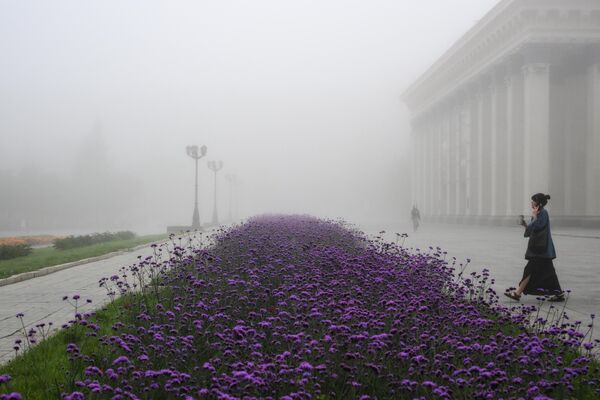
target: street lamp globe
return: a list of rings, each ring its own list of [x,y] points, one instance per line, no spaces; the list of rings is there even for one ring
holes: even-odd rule
[[[196,158],[198,155],[198,146],[194,145],[190,146],[188,146],[186,147],[187,155],[193,158]]]

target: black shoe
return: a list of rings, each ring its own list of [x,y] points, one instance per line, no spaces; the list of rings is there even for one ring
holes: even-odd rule
[[[516,301],[520,301],[521,296],[516,294],[515,292],[505,292],[504,295]]]

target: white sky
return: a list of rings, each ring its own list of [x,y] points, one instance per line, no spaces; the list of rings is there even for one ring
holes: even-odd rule
[[[383,214],[405,190],[394,185],[409,140],[406,110],[400,99],[401,92],[494,5],[498,0],[365,0],[141,1],[118,1],[0,0],[0,169],[16,170],[30,164],[61,174],[70,174],[82,143],[97,121],[101,123],[113,166],[127,171],[147,183],[154,181],[168,193],[183,193],[182,199],[169,199],[169,204],[184,211],[169,217],[177,221],[189,213],[189,180],[193,178],[192,162],[185,155],[186,144],[207,144],[209,157],[224,160],[224,172],[238,174],[244,183],[245,214],[267,211],[304,211],[324,215],[352,217],[375,207]],[[201,178],[208,184],[209,171],[203,166]]]

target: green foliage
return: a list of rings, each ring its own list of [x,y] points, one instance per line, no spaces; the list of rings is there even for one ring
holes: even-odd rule
[[[76,324],[58,332],[29,350],[26,350],[7,364],[0,367],[0,374],[10,374],[13,378],[4,389],[7,389],[21,393],[25,399],[44,400],[51,398],[60,399],[62,393],[74,389],[74,381],[84,378],[84,371],[83,366],[69,359],[70,355],[66,350],[68,344],[75,343],[83,351],[99,355],[107,353],[106,346],[102,346],[96,338],[86,335],[84,326]],[[90,321],[100,325],[99,335],[105,335],[110,334],[112,325],[122,317],[122,310],[128,308],[131,302],[131,296],[125,296],[110,303],[96,312],[94,316],[90,317]]]
[[[6,278],[20,273],[34,271],[47,267],[99,256],[116,251],[130,248],[147,243],[159,241],[167,238],[164,233],[159,235],[152,235],[142,236],[127,240],[119,240],[78,248],[63,250],[58,250],[53,247],[33,249],[32,253],[27,256],[13,259],[0,261],[0,279]]]
[[[32,247],[27,244],[22,244],[8,245],[4,244],[0,246],[0,260],[7,260],[15,258],[29,255],[32,251]]]
[[[54,246],[56,249],[63,250],[82,247],[118,240],[129,240],[135,238],[135,233],[128,231],[121,231],[114,233],[107,232],[101,233],[95,233],[87,235],[71,236],[64,238],[54,240]]]

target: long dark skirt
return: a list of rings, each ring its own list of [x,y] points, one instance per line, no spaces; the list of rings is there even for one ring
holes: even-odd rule
[[[522,281],[530,276],[528,283],[524,291],[524,294],[533,295],[554,295],[562,293],[562,291],[553,264],[552,259],[546,258],[531,258],[528,262],[524,269]]]

